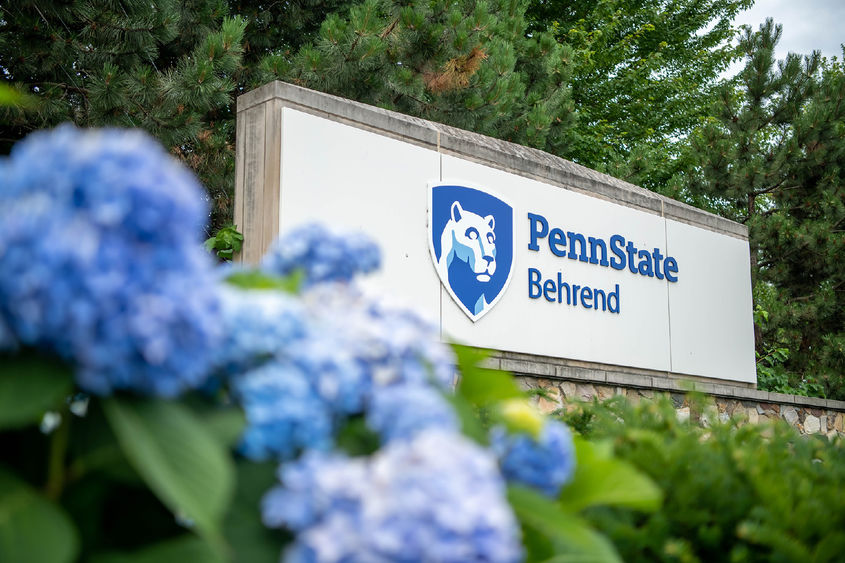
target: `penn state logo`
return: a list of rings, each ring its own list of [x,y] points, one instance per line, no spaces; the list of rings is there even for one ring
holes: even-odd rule
[[[476,321],[489,311],[503,294],[511,279],[514,251],[513,208],[499,198],[479,189],[446,183],[439,183],[430,185],[429,226],[429,239],[431,254],[441,281],[457,304],[471,320]]]

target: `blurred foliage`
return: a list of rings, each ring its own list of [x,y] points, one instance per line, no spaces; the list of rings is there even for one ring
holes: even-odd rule
[[[33,352],[0,356],[0,397],[15,396],[15,405],[0,421],[0,447],[4,452],[0,475],[0,561],[31,561],[63,563],[79,560],[101,563],[275,561],[291,535],[264,527],[260,517],[261,498],[276,482],[276,463],[250,462],[240,457],[235,448],[246,423],[242,410],[222,390],[194,392],[177,400],[135,397],[125,394],[102,398],[73,392],[73,374],[62,364]],[[507,496],[523,529],[527,560],[622,561],[613,543],[583,516],[596,507],[625,507],[637,514],[658,510],[663,495],[651,478],[614,454],[608,444],[577,439],[577,472],[556,500],[527,487],[511,486]],[[486,354],[472,348],[456,347],[462,376],[456,394],[450,397],[471,437],[485,444],[491,422],[520,424],[526,417],[544,423],[538,411],[526,415],[527,396],[518,389],[509,373],[480,368]],[[339,431],[338,446],[351,455],[370,455],[384,444],[355,416]],[[266,288],[266,280],[241,276],[239,287]],[[485,412],[486,423],[478,418],[479,408]]]
[[[0,445],[4,452],[0,478],[0,561],[72,562],[80,555],[95,561],[221,561],[227,559],[231,523],[223,518],[238,501],[242,491],[235,487],[236,467],[230,449],[245,424],[239,409],[199,394],[176,402],[120,396],[102,399],[72,392],[72,371],[55,361],[30,354],[0,357],[2,395],[12,394],[18,404],[15,417],[0,424]],[[261,523],[256,504],[250,514],[242,514],[235,525],[241,534],[248,528],[255,537],[268,533]],[[276,542],[276,555],[282,545]]]
[[[822,435],[802,436],[782,421],[751,425],[738,416],[725,423],[719,423],[713,405],[702,397],[690,396],[690,419],[680,420],[670,399],[665,397],[633,405],[620,396],[603,403],[578,403],[563,417],[592,441],[609,441],[614,454],[654,480],[665,495],[661,509],[648,514],[619,507],[598,507],[587,510],[586,519],[611,538],[623,560],[630,562],[663,561],[703,562],[712,561],[841,561],[845,548],[845,492],[840,485],[845,479],[845,448],[841,439],[830,441]]]
[[[509,488],[508,497],[522,526],[527,561],[597,561],[608,562],[623,561],[610,541],[595,529],[582,515],[592,507],[626,507],[636,513],[657,510],[662,502],[662,493],[653,480],[629,463],[613,453],[606,443],[596,443],[576,438],[576,471],[572,480],[563,488],[558,499],[550,499],[535,490],[515,485]],[[485,429],[498,422],[515,428],[524,425],[526,417],[533,419],[523,407],[513,408],[514,402],[527,397],[516,385],[511,373],[480,367],[488,354],[482,350],[456,345],[455,349],[460,369],[460,377],[454,399],[466,433],[484,443],[488,440]]]

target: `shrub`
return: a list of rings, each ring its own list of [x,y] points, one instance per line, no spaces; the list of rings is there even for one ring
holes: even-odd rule
[[[845,450],[840,439],[833,443],[821,436],[802,436],[782,421],[753,426],[738,418],[702,427],[694,419],[679,422],[670,399],[664,398],[635,406],[614,398],[605,403],[582,404],[565,417],[591,439],[610,441],[616,454],[652,478],[665,493],[662,509],[651,514],[607,507],[589,509],[587,518],[611,538],[624,561],[841,561],[845,550]],[[693,413],[707,410],[701,397],[693,401]]]

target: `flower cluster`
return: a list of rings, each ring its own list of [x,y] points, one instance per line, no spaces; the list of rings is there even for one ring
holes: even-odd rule
[[[350,286],[323,287],[308,291],[303,297],[316,318],[332,326],[336,340],[352,350],[359,363],[375,384],[386,385],[404,383],[433,384],[445,389],[451,389],[453,384],[455,359],[450,349],[439,341],[439,328],[422,315],[405,307],[396,306],[381,298],[370,297]]]
[[[287,276],[300,269],[304,274],[304,285],[309,286],[325,282],[349,282],[356,274],[372,272],[380,266],[380,255],[378,247],[366,236],[358,233],[337,233],[317,224],[309,224],[295,229],[275,242],[264,258],[261,269],[277,275]]]
[[[571,479],[575,466],[575,456],[573,440],[568,429],[563,423],[552,420],[546,420],[537,438],[526,432],[509,433],[503,426],[495,426],[491,431],[491,447],[497,456],[505,479],[534,487],[550,497],[556,497],[564,484]]]
[[[214,364],[217,372],[222,375],[234,375],[246,372],[272,358],[291,343],[307,336],[308,313],[300,300],[281,292],[261,290],[242,290],[223,284],[219,289],[220,313],[219,322],[222,326],[223,336],[214,354]]]
[[[241,451],[249,459],[260,460],[275,456],[282,459],[291,459],[303,449],[326,450],[332,445],[332,414],[323,400],[316,394],[305,373],[292,363],[270,362],[233,380],[233,392],[246,413],[248,424],[241,439]]]
[[[226,285],[195,238],[207,214],[196,179],[142,133],[109,130],[88,133],[66,126],[48,134],[37,134],[17,145],[11,157],[0,164],[0,352],[38,346],[74,363],[78,385],[87,392],[104,395],[122,389],[171,398],[186,389],[224,387],[245,412],[247,423],[239,449],[250,460],[279,459],[281,484],[263,499],[264,522],[297,534],[285,557],[291,561],[515,561],[522,558],[518,526],[505,497],[505,477],[555,495],[574,472],[573,442],[564,424],[544,421],[518,401],[502,407],[502,414],[519,433],[493,427],[490,450],[461,438],[459,420],[446,395],[453,389],[455,357],[440,340],[439,328],[416,313],[369,297],[348,282],[357,274],[371,271],[379,265],[378,247],[361,235],[346,236],[312,225],[295,230],[274,246],[261,267],[272,276],[303,272],[306,291],[300,296]],[[354,419],[380,438],[381,448],[369,457],[348,457],[335,451],[337,432]]]
[[[442,392],[429,385],[405,384],[377,388],[374,392],[372,402],[366,416],[367,425],[385,441],[406,440],[425,430],[436,428],[458,432],[459,425],[453,408],[443,399]]]
[[[211,261],[197,241],[206,213],[201,188],[193,176],[144,133],[115,130],[83,131],[65,125],[49,133],[35,133],[15,146],[10,157],[0,162],[0,293],[0,325],[6,325],[4,341],[47,349],[77,365],[77,381],[84,390],[102,395],[121,388],[163,396],[173,396],[185,389],[199,386],[208,374],[211,355],[218,338],[217,307]]]
[[[503,562],[518,561],[522,555],[517,524],[504,496],[504,483],[490,454],[455,433],[431,430],[419,434],[412,439],[392,442],[368,459],[306,454],[300,461],[283,467],[279,474],[283,484],[266,495],[262,507],[265,524],[272,527],[285,527],[297,532],[296,540],[284,555],[286,561],[435,561],[452,562],[475,561]]]
[[[222,324],[226,335],[216,354],[217,371],[230,379],[236,397],[244,407],[249,425],[242,446],[244,453],[254,459],[276,458],[287,461],[315,443],[321,450],[331,443],[331,435],[350,416],[365,415],[369,427],[386,441],[398,436],[407,437],[427,427],[457,428],[454,413],[442,394],[451,388],[454,361],[448,348],[437,341],[437,329],[418,315],[365,298],[359,291],[345,285],[314,287],[300,299],[270,291],[222,290]],[[307,403],[318,413],[311,420],[301,412],[302,403]]]

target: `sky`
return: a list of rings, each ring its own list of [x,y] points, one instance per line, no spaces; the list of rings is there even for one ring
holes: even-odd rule
[[[783,25],[782,38],[776,49],[776,59],[783,59],[789,51],[808,55],[814,50],[820,50],[823,56],[829,57],[836,56],[842,60],[841,43],[845,43],[845,0],[757,0],[752,8],[739,14],[735,20],[735,25],[749,24],[755,31],[767,17],[773,17],[775,22]]]

